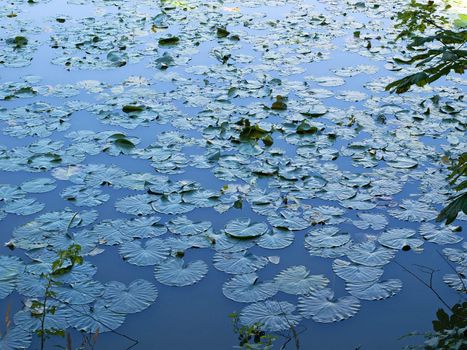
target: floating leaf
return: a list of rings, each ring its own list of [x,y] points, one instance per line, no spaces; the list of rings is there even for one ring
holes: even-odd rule
[[[117,210],[120,212],[133,215],[144,215],[153,214],[154,212],[150,204],[150,199],[148,195],[136,195],[134,196],[124,197],[117,201],[115,205]]]
[[[180,287],[194,284],[200,281],[208,272],[208,266],[203,261],[199,260],[193,261],[186,264],[183,259],[175,258],[171,258],[156,266],[155,271],[155,278],[161,283],[167,285]]]
[[[394,295],[400,291],[402,287],[402,282],[397,279],[390,279],[385,281],[365,284],[357,283],[347,283],[346,286],[347,291],[356,298],[366,300],[380,300],[388,298]]]
[[[293,231],[296,230],[301,230],[305,229],[310,226],[310,223],[305,220],[292,211],[281,211],[279,216],[269,216],[268,221],[275,227]]]
[[[156,299],[158,295],[158,291],[154,285],[148,281],[139,279],[132,282],[127,286],[121,282],[115,281],[107,282],[104,293],[102,297],[106,305],[111,311],[124,314],[135,313],[142,311],[151,305]]]
[[[433,209],[426,203],[420,202],[404,199],[400,205],[400,208],[390,209],[388,211],[389,214],[401,220],[405,220],[415,222],[427,221],[433,219],[437,216],[437,212]]]
[[[460,242],[463,238],[455,233],[451,228],[443,226],[444,227],[438,227],[433,224],[429,223],[423,223],[420,227],[420,233],[424,238],[430,242],[438,244],[454,244]]]
[[[241,323],[248,326],[251,326],[257,323],[261,324],[264,330],[273,332],[290,329],[290,327],[298,324],[301,319],[301,315],[294,314],[296,307],[288,302],[270,300],[268,301],[255,303],[248,306],[241,310],[239,318]]]
[[[328,285],[329,281],[325,276],[321,275],[310,275],[310,272],[303,266],[293,266],[286,269],[281,272],[275,277],[275,281],[280,291],[290,294],[298,295],[307,294],[324,288]]]
[[[314,248],[333,248],[342,246],[350,241],[350,235],[346,233],[340,233],[339,228],[330,226],[315,230],[312,230],[305,238],[305,245]]]
[[[211,227],[211,223],[207,221],[199,222],[194,222],[190,220],[185,216],[179,216],[167,223],[167,225],[169,230],[174,233],[182,235],[195,235],[203,233]]]
[[[120,246],[119,251],[120,255],[127,261],[132,264],[140,266],[146,266],[155,265],[161,262],[167,258],[170,253],[170,249],[164,240],[155,238],[143,242],[139,240],[136,240],[124,243]]]
[[[57,299],[64,303],[72,305],[81,305],[88,304],[93,302],[102,295],[104,290],[104,286],[100,282],[92,280],[86,280],[67,285],[60,285],[53,289],[56,294]]]
[[[17,326],[5,333],[0,335],[0,345],[2,350],[25,349],[29,348],[30,344],[32,340],[32,336],[31,332],[24,330]]]
[[[20,186],[23,191],[30,193],[43,193],[51,191],[56,188],[55,181],[55,180],[48,178],[39,178],[25,182]]]
[[[27,308],[17,312],[14,316],[14,320],[17,327],[22,329],[30,333],[32,332],[36,332],[41,329],[41,318],[36,316],[41,315],[41,310],[27,309]],[[59,302],[48,300],[48,307],[55,309],[53,313],[50,312],[45,315],[44,322],[44,329],[48,330],[57,329],[63,329],[64,325],[67,325],[66,317],[63,306]]]
[[[379,236],[378,241],[384,246],[389,248],[406,250],[415,249],[419,249],[423,245],[423,241],[416,238],[412,238],[416,232],[410,229],[391,229],[384,232]]]
[[[4,207],[2,208],[5,212],[14,214],[19,215],[29,215],[34,214],[42,210],[45,206],[44,204],[37,202],[32,198],[22,198],[24,199],[19,199],[6,203]]]
[[[267,249],[282,249],[288,246],[293,243],[295,235],[291,231],[274,228],[270,231],[265,234],[261,236],[257,242],[258,246]]]
[[[273,296],[277,293],[277,287],[275,283],[271,281],[259,282],[257,274],[251,273],[247,274],[236,275],[226,282],[224,284],[222,289],[225,296],[230,299],[239,302],[246,302],[248,303],[261,301],[269,298]]]
[[[16,287],[16,280],[17,276],[21,273],[24,268],[22,261],[18,257],[14,256],[10,256],[2,255],[0,258],[0,299],[6,298]]]
[[[251,273],[256,271],[264,267],[268,263],[268,259],[265,257],[260,257],[247,252],[238,252],[236,253],[216,253],[213,259],[214,267],[219,270],[231,274],[238,274]]]
[[[383,269],[376,267],[360,265],[351,263],[340,259],[336,259],[333,263],[332,267],[334,271],[339,277],[343,279],[347,282],[356,283],[366,283],[376,281],[384,273]]]
[[[122,325],[125,319],[125,314],[113,312],[105,306],[105,300],[100,300],[92,305],[83,305],[69,306],[65,311],[66,318],[69,325],[77,330],[95,334],[96,332],[103,333],[117,329],[121,325]]]
[[[385,216],[380,214],[375,214],[359,213],[361,214],[357,214],[360,219],[361,220],[353,220],[352,223],[357,227],[361,229],[366,229],[370,228],[374,230],[381,230],[385,228],[387,226],[388,222]]]
[[[395,251],[384,247],[377,247],[375,242],[370,241],[361,243],[352,246],[347,255],[348,258],[353,262],[357,264],[368,266],[381,266],[385,265],[390,262],[395,255]]]
[[[229,221],[225,228],[225,232],[231,236],[237,238],[253,238],[258,237],[264,234],[268,231],[268,226],[263,223],[251,223],[251,220],[247,218],[240,218]]]
[[[456,270],[457,270],[457,274],[445,274],[443,277],[443,281],[452,288],[458,291],[466,292],[467,288],[467,268],[463,267],[457,267]]]
[[[299,309],[301,314],[306,318],[312,318],[315,322],[329,323],[343,320],[354,316],[360,308],[360,304],[357,298],[350,296],[345,296],[338,299],[334,299],[334,292],[329,289],[324,289],[306,297],[299,297]]]

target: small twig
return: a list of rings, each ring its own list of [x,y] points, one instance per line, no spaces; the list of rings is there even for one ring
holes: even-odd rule
[[[279,302],[279,306],[287,323],[289,327],[289,334],[292,333],[293,338],[289,336],[288,335],[288,340],[285,342],[281,348],[281,349],[285,349],[285,346],[293,339],[294,339],[295,347],[296,350],[299,350],[300,348],[300,341],[298,335],[299,335],[296,331],[294,326],[292,325],[288,319],[287,315],[282,308],[281,304]]]
[[[444,300],[434,288],[427,283],[417,275],[401,264],[395,260],[394,261],[394,262],[407,272],[410,274],[427,287],[433,292],[442,303],[443,304],[447,307],[448,310],[452,309],[451,308]]]

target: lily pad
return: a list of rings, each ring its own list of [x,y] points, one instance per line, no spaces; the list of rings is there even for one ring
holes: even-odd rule
[[[405,250],[416,249],[414,250],[420,249],[423,244],[423,241],[417,238],[412,237],[417,233],[413,230],[409,229],[391,229],[384,232],[379,236],[378,240],[383,246],[394,249],[400,249]]]
[[[246,274],[236,275],[223,284],[223,294],[230,299],[239,302],[246,302],[248,303],[261,301],[269,298],[273,296],[277,293],[277,287],[275,283],[271,281],[259,282],[258,274],[252,273]]]
[[[294,313],[296,309],[295,305],[282,301],[269,300],[267,301],[255,303],[248,306],[241,310],[239,318],[241,323],[248,326],[258,323],[262,325],[262,329],[273,332],[290,329],[291,326],[295,326],[301,321],[301,316]]]
[[[140,266],[146,266],[155,265],[161,262],[167,258],[170,253],[170,249],[164,240],[158,238],[154,238],[144,242],[137,240],[132,241],[124,243],[120,246],[119,251],[120,254],[123,258],[125,260],[132,264]]]
[[[174,233],[182,235],[195,235],[203,233],[207,231],[211,227],[211,223],[207,221],[199,222],[194,222],[190,220],[185,216],[179,216],[167,223],[167,225],[169,230]]]
[[[351,263],[340,259],[335,259],[332,266],[334,271],[339,277],[343,279],[347,282],[356,283],[366,283],[376,281],[384,273],[383,269],[376,267],[360,265]]]
[[[314,321],[324,323],[330,323],[347,319],[355,315],[360,308],[360,304],[357,298],[350,296],[346,296],[336,299],[334,297],[334,292],[330,289],[323,289],[309,296],[299,298],[299,306],[300,314],[307,318],[312,318]]]
[[[353,262],[357,264],[368,266],[381,266],[385,265],[390,262],[395,255],[395,250],[382,247],[377,247],[374,241],[369,241],[353,245],[346,256]]]
[[[400,291],[402,287],[402,282],[397,279],[391,279],[386,281],[371,283],[364,284],[358,283],[347,283],[346,286],[347,291],[356,298],[364,300],[380,300],[388,298],[394,295]]]
[[[430,223],[423,223],[420,227],[420,233],[424,238],[430,242],[438,244],[454,244],[459,242],[463,240],[461,236],[456,234],[451,228],[446,226],[440,227]]]
[[[100,300],[92,305],[83,305],[69,306],[65,311],[67,321],[70,326],[80,331],[84,331],[88,333],[95,333],[97,332],[102,333],[111,331],[116,329],[123,324],[125,318],[125,314],[113,312],[105,306],[105,300]]]
[[[248,252],[238,252],[234,253],[216,253],[213,259],[214,267],[219,270],[231,274],[238,274],[251,273],[256,271],[264,267],[268,262],[268,258],[254,255]]]
[[[175,286],[180,287],[194,284],[200,281],[208,272],[208,266],[202,260],[198,260],[187,263],[185,263],[183,259],[175,258],[171,258],[156,266],[155,271],[155,278],[161,283],[170,286]]]
[[[105,286],[105,290],[102,297],[106,305],[111,311],[124,314],[135,313],[142,311],[151,305],[156,299],[158,295],[158,291],[154,285],[148,281],[139,279],[132,282],[127,286],[123,283],[116,281],[108,282]]]
[[[280,291],[290,294],[298,295],[307,294],[311,293],[324,288],[328,285],[329,281],[325,276],[321,275],[310,275],[310,272],[303,266],[293,266],[286,269],[281,272],[275,277],[275,281]]]
[[[258,237],[264,234],[268,231],[268,226],[263,223],[251,223],[251,220],[247,218],[239,218],[231,221],[227,224],[225,228],[225,232],[229,235],[235,238],[240,238],[245,239]]]
[[[295,236],[293,232],[286,230],[274,228],[270,231],[265,234],[261,236],[257,242],[258,246],[267,249],[282,249],[287,247],[293,243]]]

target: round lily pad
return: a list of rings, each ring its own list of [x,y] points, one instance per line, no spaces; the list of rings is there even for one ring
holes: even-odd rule
[[[310,275],[310,272],[303,266],[293,266],[286,269],[281,272],[275,277],[275,281],[280,291],[290,294],[299,295],[303,294],[307,294],[324,288],[328,285],[329,281],[325,276],[321,275]]]
[[[384,281],[380,282],[368,283],[347,283],[346,288],[349,293],[359,299],[368,300],[380,300],[388,298],[394,295],[401,290],[402,286],[402,282],[397,279],[391,279]]]
[[[273,229],[260,237],[257,242],[258,246],[267,249],[282,249],[287,247],[293,243],[295,236],[293,232],[291,231],[281,229],[273,228]]]
[[[137,240],[132,241],[124,243],[120,246],[119,251],[120,255],[127,261],[132,264],[140,266],[146,266],[155,265],[161,262],[168,257],[170,253],[170,249],[164,240],[158,238],[154,238],[144,242]]]
[[[161,283],[167,285],[180,287],[194,284],[200,281],[208,272],[208,266],[202,260],[198,260],[187,263],[185,263],[183,259],[175,258],[171,258],[161,263],[155,267],[155,278]]]
[[[140,312],[150,306],[156,299],[158,295],[158,291],[154,285],[148,281],[141,279],[139,279],[132,282],[127,286],[123,283],[116,281],[108,282],[105,286],[105,290],[102,297],[107,307],[114,312],[127,314]]]
[[[68,324],[72,327],[80,331],[84,331],[88,333],[97,333],[95,332],[103,333],[117,329],[121,325],[122,325],[125,319],[125,314],[113,312],[105,306],[105,300],[100,300],[92,305],[78,305],[70,306],[65,310],[65,314]]]
[[[352,296],[345,296],[338,299],[334,299],[334,292],[330,289],[323,289],[309,296],[299,298],[299,309],[301,314],[306,318],[312,318],[315,322],[329,323],[343,320],[354,316],[360,308],[360,304],[358,299]]]
[[[411,238],[417,233],[413,230],[403,228],[405,229],[391,229],[384,232],[379,236],[378,241],[384,246],[390,248],[399,250],[400,249],[405,250],[416,249],[420,249],[423,244],[423,241],[417,238]]]
[[[230,299],[239,302],[246,302],[248,303],[261,301],[274,296],[277,292],[277,287],[275,283],[271,281],[260,282],[258,277],[255,273],[236,275],[226,282],[224,284],[222,289],[225,296]]]
[[[390,262],[395,255],[395,250],[380,246],[378,248],[375,243],[375,242],[370,241],[361,243],[352,246],[346,256],[353,262],[361,265],[370,266],[381,266],[385,265]]]
[[[263,223],[251,223],[251,220],[248,218],[239,218],[231,221],[227,224],[225,228],[225,232],[229,235],[235,238],[243,238],[241,239],[260,237],[268,231],[268,226]]]
[[[366,283],[370,282],[375,281],[384,273],[383,269],[376,267],[367,266],[355,264],[339,259],[335,259],[333,263],[332,267],[335,273],[341,278],[348,282],[357,283]]]
[[[299,315],[294,313],[296,308],[293,304],[282,301],[269,300],[267,301],[255,303],[248,306],[241,310],[239,318],[241,323],[245,325],[250,326],[256,323],[260,323],[263,330],[270,331],[276,331],[287,330],[299,323],[302,317]]]
[[[251,273],[256,271],[264,267],[268,262],[268,258],[254,255],[248,252],[239,252],[235,253],[216,253],[213,259],[214,267],[219,270],[231,274],[238,274]]]

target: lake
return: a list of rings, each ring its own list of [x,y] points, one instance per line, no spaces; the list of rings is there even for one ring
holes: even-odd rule
[[[398,349],[423,342],[422,336],[402,337],[414,331],[430,333],[437,310],[465,300],[466,245],[463,241],[466,216],[462,213],[450,226],[434,220],[453,193],[447,179],[449,161],[466,151],[465,77],[456,74],[400,95],[385,91],[386,84],[417,69],[396,63],[405,50],[404,40],[396,40],[395,17],[409,2],[309,0],[272,1],[126,0],[0,0],[0,239],[0,313],[6,322],[0,326],[0,349],[77,349],[230,349],[239,345],[242,324],[275,338],[272,349],[304,349]]]

